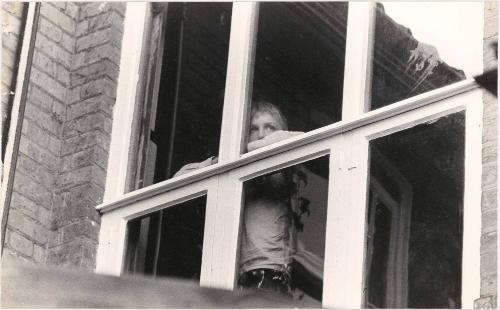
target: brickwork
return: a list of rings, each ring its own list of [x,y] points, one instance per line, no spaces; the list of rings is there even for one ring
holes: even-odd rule
[[[92,269],[95,265],[95,256],[100,220],[95,208],[102,200],[110,139],[112,110],[115,100],[125,3],[93,3],[43,2],[41,7],[33,61],[18,156],[6,233],[5,253],[17,256],[31,261],[57,265],[68,265]]]
[[[8,128],[3,124],[8,124],[8,120],[9,108],[12,103],[13,97],[15,90],[15,81],[13,78],[17,72],[17,63],[18,53],[20,53],[22,20],[23,16],[24,7],[22,2],[3,2],[1,6],[2,46],[1,69],[1,86],[0,90],[1,94],[1,109],[2,125],[6,131]]]
[[[481,248],[481,298],[475,301],[475,308],[496,308],[497,290],[497,180],[497,143],[498,109],[497,98],[484,90],[483,99],[484,103],[483,126],[483,153],[482,160],[483,166],[482,189],[482,225]],[[497,67],[497,56],[491,43],[498,41],[498,2],[485,2],[484,51],[483,59],[485,71]]]
[[[97,3],[81,3],[73,30],[75,40],[69,77],[70,85],[66,96],[67,112],[61,135],[60,163],[53,206],[55,232],[48,247],[49,251],[48,260],[49,264],[74,265],[90,269],[95,268],[95,256],[97,247],[100,218],[94,207],[102,201],[110,140],[112,108],[115,100],[119,65],[120,49],[125,5],[121,3]]]

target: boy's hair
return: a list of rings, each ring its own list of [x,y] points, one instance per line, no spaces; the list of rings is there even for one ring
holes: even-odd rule
[[[287,120],[284,114],[283,113],[277,106],[270,102],[262,100],[253,103],[252,106],[251,117],[253,118],[257,113],[261,112],[265,112],[269,114],[275,118],[280,124],[283,130],[288,130],[288,125]]]

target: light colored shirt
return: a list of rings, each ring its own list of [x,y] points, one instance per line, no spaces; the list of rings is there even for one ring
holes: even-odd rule
[[[284,202],[278,202],[263,198],[250,201],[246,204],[244,211],[244,220],[242,232],[240,259],[240,273],[259,268],[267,268],[275,270],[286,271],[287,266],[292,262],[291,234],[290,230],[291,224],[291,216],[289,210]]]

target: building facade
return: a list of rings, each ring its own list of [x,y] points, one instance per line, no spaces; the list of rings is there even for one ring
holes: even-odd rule
[[[480,2],[473,18],[478,26],[460,44],[473,46],[471,54],[457,52],[459,57],[477,60],[470,71],[448,61],[441,49],[425,43],[418,32],[397,17],[395,8],[368,3],[344,3],[303,5],[235,3],[197,5],[105,2],[46,2],[40,3],[2,2],[2,205],[2,255],[40,264],[79,268],[114,275],[129,273],[197,278],[202,286],[234,289],[237,281],[241,222],[249,181],[278,170],[304,163],[307,184],[296,193],[298,223],[304,225],[295,236],[321,259],[319,292],[302,292],[298,295],[322,302],[324,307],[403,307],[495,308],[497,304],[497,97],[476,85],[472,75],[497,67],[498,13],[498,2]],[[276,101],[281,99],[291,104],[281,106],[291,132],[306,132],[250,152],[246,133],[253,101]],[[419,305],[420,297],[442,288],[435,299]],[[418,66],[402,68],[396,57]],[[187,174],[173,175],[189,163]],[[430,282],[437,269],[446,270]],[[172,256],[172,268],[163,268]],[[427,236],[443,234],[447,240]],[[373,284],[383,278],[382,288]]]

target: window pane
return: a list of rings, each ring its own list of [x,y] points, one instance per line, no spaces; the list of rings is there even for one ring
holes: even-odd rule
[[[465,116],[461,112],[384,137],[371,141],[370,188],[367,229],[365,306],[376,308],[461,308],[461,289],[463,214]]]
[[[240,233],[240,255],[238,285],[243,288],[255,288],[287,295],[291,298],[310,301],[312,306],[321,307],[320,302],[322,297],[323,267],[325,240],[328,185],[328,156],[323,157],[255,178],[244,183],[244,208],[242,226]]]
[[[409,3],[386,2],[376,4],[373,63],[370,110],[379,108],[387,105],[431,90],[451,84],[480,73],[476,68],[482,68],[482,25],[481,20],[483,14],[480,3],[447,3],[441,2],[433,3],[425,2]]]
[[[175,277],[187,279],[199,279],[200,277],[205,219],[206,196],[189,201],[155,212],[141,218],[131,220],[128,224],[128,237],[125,264],[125,271],[134,274],[140,274]]]
[[[225,85],[232,7],[232,3],[168,3],[165,9],[165,4],[154,4],[161,8],[152,23],[151,44],[149,54],[149,76],[144,77],[147,81],[141,132],[139,139],[138,169],[135,189],[170,178],[186,164],[203,162],[199,167],[215,163],[218,153]]]
[[[259,17],[255,57],[252,96],[252,108],[256,111],[269,109],[256,104],[260,102],[269,102],[280,115],[281,123],[276,130],[285,130],[306,132],[341,120],[346,28],[347,18],[347,2],[325,2],[321,3],[307,2],[267,2],[259,4]],[[253,116],[247,121],[251,124]]]

